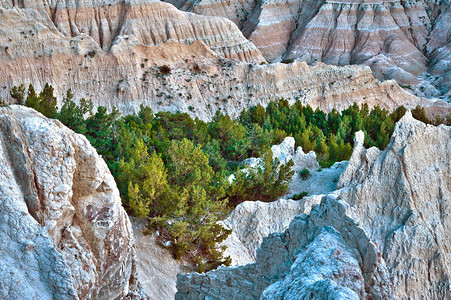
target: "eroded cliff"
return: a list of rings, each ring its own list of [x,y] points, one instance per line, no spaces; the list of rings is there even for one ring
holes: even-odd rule
[[[357,264],[362,269],[365,280],[366,292],[377,298],[414,299],[446,299],[450,297],[450,238],[451,164],[451,127],[442,125],[435,127],[415,120],[409,111],[397,124],[389,145],[382,151],[376,148],[364,149],[363,144],[363,132],[356,133],[354,153],[336,185],[338,189],[322,199],[321,206],[313,205],[310,212],[305,206],[316,202],[306,198],[297,207],[310,215],[296,216],[284,234],[273,234],[264,240],[257,252],[256,263],[240,267],[219,269],[202,275],[194,274],[178,275],[178,299],[188,299],[209,296],[224,299],[228,297],[274,299],[294,299],[300,295],[308,295],[322,300],[326,297],[360,299],[366,296],[361,294],[352,274],[359,274],[358,269],[353,267],[347,254],[354,253],[346,238],[349,233],[354,237],[350,239],[360,246],[371,245],[372,253],[366,256],[360,247],[358,252],[364,256]],[[278,226],[283,227],[291,216],[279,213],[271,225],[258,231],[269,230]],[[273,211],[291,211],[292,203],[273,202]],[[365,257],[376,257],[380,267],[365,269]],[[332,250],[340,248],[338,252],[349,259],[341,258],[337,264]],[[300,246],[295,257],[287,256],[294,244]],[[347,222],[341,223],[345,215],[358,229],[347,228]],[[233,216],[238,222],[242,217],[238,209]],[[272,217],[268,214],[257,218],[263,219]],[[247,212],[242,210],[243,217],[247,217]],[[342,248],[342,238],[347,246]],[[318,218],[325,222],[313,221]],[[251,239],[242,243],[252,243]],[[335,278],[344,278],[340,282]],[[319,227],[311,227],[313,223]],[[363,233],[359,237],[356,232]]]
[[[451,32],[449,24],[451,13],[449,1],[424,0],[418,1],[407,1],[391,0],[387,1],[363,0],[316,1],[310,0],[297,1],[285,0],[240,1],[216,1],[166,0],[184,10],[206,15],[226,17],[238,24],[246,37],[256,45],[266,59],[273,61],[284,59],[296,59],[314,63],[318,61],[336,65],[361,64],[370,66],[378,79],[394,79],[420,94],[435,96],[449,97],[450,81],[450,40]]]
[[[50,120],[31,109],[18,106],[0,108],[0,172],[1,176],[0,193],[0,254],[2,258],[0,265],[0,295],[4,298],[74,299],[79,298],[114,299],[128,295],[133,263],[133,232],[127,215],[122,207],[118,189],[107,166],[86,138],[69,130],[58,121]]]
[[[145,5],[146,18],[154,17],[145,24],[131,26],[135,22],[145,22],[137,17],[132,21],[123,22],[121,29],[108,49],[87,29],[67,34],[55,24],[49,9],[40,11],[30,8],[0,9],[0,67],[4,70],[0,74],[0,95],[6,102],[11,101],[9,90],[14,85],[33,83],[38,91],[47,82],[53,85],[60,98],[69,87],[78,98],[92,99],[96,105],[116,106],[124,113],[136,112],[141,104],[149,105],[156,111],[164,110],[185,112],[205,120],[211,118],[218,109],[235,117],[242,109],[260,103],[265,104],[278,97],[283,97],[293,102],[297,99],[327,111],[333,108],[342,109],[353,103],[368,103],[370,107],[376,105],[391,109],[401,105],[413,107],[419,104],[430,106],[432,102],[410,95],[392,81],[378,82],[372,75],[370,69],[356,66],[338,67],[319,64],[312,66],[299,62],[291,64],[252,64],[238,60],[231,60],[226,57],[248,60],[218,51],[224,44],[230,50],[238,43],[227,37],[210,37],[213,33],[233,30],[209,27],[210,18],[179,12],[168,3],[150,2]],[[208,35],[215,43],[199,38],[172,38],[165,36],[156,44],[147,39],[135,28],[159,27],[146,32],[153,34],[166,27],[161,24],[175,23],[188,27],[180,31],[190,35],[187,31],[203,28],[211,30]],[[167,64],[171,70],[168,74],[162,74],[159,68]]]
[[[353,209],[353,215],[365,229],[371,238],[379,244],[394,284],[394,295],[399,299],[420,299],[424,297],[430,299],[446,299],[451,297],[450,277],[451,273],[450,248],[451,210],[451,127],[442,125],[435,127],[415,120],[409,112],[397,123],[390,143],[383,152],[375,148],[363,149],[363,134],[356,135],[356,147],[347,167],[338,183],[340,197],[348,202]]]
[[[238,267],[222,268],[202,274],[179,274],[177,281],[177,290],[176,299],[202,299],[206,298],[223,299],[296,299],[307,297],[314,297],[318,299],[364,299],[368,297],[375,299],[391,299],[391,284],[381,255],[376,245],[372,243],[364,231],[346,212],[348,205],[344,202],[330,196],[323,198],[321,205],[315,205],[309,215],[301,215],[295,218],[284,233],[271,235],[265,239],[257,252],[256,263]]]

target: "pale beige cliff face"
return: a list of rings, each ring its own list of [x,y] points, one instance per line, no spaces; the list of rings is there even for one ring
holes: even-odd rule
[[[73,37],[62,33],[44,10],[24,9],[0,9],[0,66],[3,71],[0,75],[0,97],[10,102],[9,89],[15,85],[32,83],[39,90],[47,82],[52,84],[60,98],[69,87],[78,98],[84,97],[93,100],[95,105],[116,106],[124,113],[137,112],[141,104],[149,105],[156,111],[164,110],[185,112],[208,121],[218,109],[235,117],[245,108],[260,103],[265,104],[282,96],[292,102],[298,99],[307,104],[329,111],[334,107],[340,110],[354,103],[368,103],[370,107],[376,105],[390,109],[402,105],[413,107],[419,104],[427,106],[432,103],[409,94],[392,81],[380,82],[374,79],[369,68],[361,68],[356,66],[338,67],[319,64],[312,66],[298,62],[291,64],[251,64],[237,60],[231,60],[221,57],[241,57],[230,47],[226,47],[230,53],[225,55],[221,47],[233,41],[222,37],[234,33],[226,28],[213,29],[209,27],[213,19],[179,12],[167,3],[146,3],[144,16],[131,18],[122,24],[121,33],[117,35],[109,50],[105,51],[93,36],[82,33]],[[178,20],[188,29],[200,32],[197,27],[225,33],[213,38],[218,46],[208,46],[204,40],[185,40],[181,43],[174,41],[167,41],[161,37],[158,43],[166,42],[156,46],[147,45],[146,35],[136,29],[161,24],[154,20],[148,20],[149,16],[169,22]],[[158,68],[166,63],[172,70],[171,74],[162,76]],[[243,56],[255,59],[251,52],[242,52]],[[133,10],[142,11],[133,7],[127,10],[130,17]],[[147,32],[156,33],[157,28]],[[170,19],[167,14],[175,14]]]
[[[141,293],[144,299],[173,299],[176,292],[176,285],[175,285],[177,274],[183,271],[183,263],[179,260],[173,258],[171,250],[161,246],[157,239],[157,233],[147,234],[143,234],[148,230],[147,225],[147,221],[143,219],[135,219],[132,223],[135,240],[135,261],[136,271],[134,275],[138,281],[142,289]]]
[[[296,59],[313,63],[319,61],[336,65],[360,64],[370,66],[378,79],[394,79],[405,85],[410,85],[416,92],[431,96],[447,95],[450,88],[449,79],[449,53],[451,31],[449,24],[451,16],[449,1],[400,1],[396,0],[384,1],[365,0],[361,1],[327,1],[305,0],[300,1],[282,0],[264,0],[252,5],[244,5],[237,1],[218,1],[213,4],[209,1],[194,1],[167,0],[181,9],[201,14],[227,17],[239,25],[244,35],[256,45],[268,61],[277,61],[281,59]],[[448,80],[430,77],[416,78],[426,72],[441,77],[445,76]],[[436,55],[440,52],[446,51],[447,55]]]
[[[172,5],[155,0],[127,1],[110,1],[92,0],[79,2],[53,2],[35,1],[21,5],[14,1],[7,1],[1,2],[0,8],[30,8],[47,13],[55,28],[66,37],[70,38],[85,34],[91,37],[103,50],[108,51],[120,36],[130,36],[142,45],[158,45],[167,41],[175,41],[185,44],[190,44],[198,40],[202,41],[220,55],[228,58],[257,63],[265,61],[256,47],[244,37],[234,23],[224,18],[200,16],[179,11]]]
[[[9,298],[29,298],[50,299],[54,297],[62,299],[71,298],[116,299],[124,296],[128,293],[133,261],[133,232],[127,215],[122,207],[118,189],[106,164],[84,136],[76,134],[57,121],[48,119],[31,109],[19,106],[11,106],[0,109],[0,174],[1,172],[0,199],[3,204],[0,208],[0,214],[4,219],[0,223],[4,225],[0,235],[10,228],[9,239],[3,239],[4,245],[0,247],[0,253],[14,270],[15,275],[1,276],[0,294]],[[22,283],[33,282],[28,288],[17,284],[18,277]],[[30,289],[30,293],[24,297],[19,295]],[[13,224],[23,224],[14,230]],[[23,253],[23,247],[29,249]]]
[[[334,107],[340,110],[354,103],[368,103],[370,107],[376,105],[390,109],[403,105],[414,108],[417,104],[432,105],[427,101],[410,95],[392,81],[378,82],[372,75],[370,69],[356,66],[339,67],[320,64],[309,67],[306,63],[253,65],[239,61],[222,58],[202,41],[197,41],[187,45],[176,42],[167,42],[158,46],[144,46],[135,35],[118,36],[108,52],[103,51],[93,38],[84,34],[73,37],[67,37],[57,30],[45,12],[31,9],[1,9],[0,28],[0,42],[3,46],[0,52],[0,98],[9,99],[9,90],[13,85],[33,83],[38,90],[47,82],[54,86],[57,94],[61,97],[69,87],[80,98],[92,99],[96,105],[116,106],[124,113],[137,112],[141,104],[149,105],[156,111],[164,110],[185,112],[205,120],[210,119],[218,109],[236,117],[242,109],[260,103],[265,104],[282,96],[292,102],[298,99],[307,104],[329,111]],[[170,65],[172,72],[168,75],[161,75],[158,68],[164,64]]]

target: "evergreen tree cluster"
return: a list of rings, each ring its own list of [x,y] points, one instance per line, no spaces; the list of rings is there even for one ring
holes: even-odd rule
[[[302,146],[304,152],[315,151],[322,166],[328,166],[337,161],[349,159],[352,152],[354,133],[359,130],[365,131],[365,144],[383,149],[388,143],[396,122],[403,116],[406,110],[403,106],[391,113],[377,106],[371,110],[365,105],[359,107],[355,104],[340,113],[334,109],[328,114],[297,102],[291,106],[283,99],[271,102],[265,107],[258,105],[242,112],[238,119],[233,120],[228,116],[217,113],[211,122],[204,122],[185,113],[153,112],[151,108],[142,106],[137,114],[122,116],[115,108],[109,113],[105,107],[99,106],[94,114],[92,102],[84,99],[74,101],[74,95],[68,89],[59,110],[52,86],[47,84],[38,95],[31,84],[26,92],[24,86],[14,87],[9,94],[18,103],[31,107],[49,117],[58,119],[74,131],[85,135],[107,163],[117,183],[124,206],[133,216],[147,218],[151,227],[158,228],[163,238],[169,240],[175,257],[191,258],[201,272],[229,262],[229,258],[223,258],[219,245],[231,232],[218,224],[234,206],[246,200],[273,201],[285,193],[293,175],[292,162],[284,165],[272,159],[271,145],[278,144],[287,136],[294,136],[297,146]],[[241,161],[250,157],[263,157],[264,167],[242,169]],[[422,108],[418,107],[413,111],[414,116],[429,122]],[[236,177],[230,183],[228,177],[232,174]]]

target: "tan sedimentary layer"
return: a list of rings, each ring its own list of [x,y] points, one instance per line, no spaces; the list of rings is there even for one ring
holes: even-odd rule
[[[392,81],[380,82],[374,79],[369,68],[362,68],[357,66],[339,67],[320,64],[309,66],[305,63],[256,65],[222,58],[201,40],[188,45],[175,42],[168,42],[158,46],[143,46],[135,35],[119,36],[108,53],[103,51],[91,37],[83,34],[73,38],[66,37],[55,28],[45,12],[39,13],[34,10],[1,10],[0,27],[0,44],[5,45],[0,53],[0,66],[4,72],[0,72],[0,97],[9,101],[9,90],[13,85],[33,83],[39,90],[47,81],[53,85],[60,96],[69,88],[79,97],[91,98],[96,105],[116,106],[124,113],[136,112],[141,104],[149,105],[156,111],[162,110],[183,111],[208,121],[218,109],[235,117],[244,109],[258,103],[264,104],[283,96],[293,103],[297,98],[307,104],[329,111],[333,108],[343,109],[355,102],[366,103],[392,109],[400,105],[412,107],[418,104],[430,105],[430,103],[407,93]],[[159,67],[168,64],[172,70],[168,76],[160,74]]]
[[[265,60],[255,46],[245,38],[233,22],[223,18],[201,16],[180,11],[171,5],[154,0],[138,1],[129,2],[125,1],[106,1],[92,0],[92,2],[85,3],[79,2],[72,4],[60,4],[56,3],[49,5],[38,2],[33,2],[23,5],[1,2],[0,8],[16,7],[34,8],[47,13],[57,30],[67,37],[74,37],[85,34],[93,38],[102,49],[108,51],[118,37],[127,35],[135,37],[140,44],[147,45],[158,45],[167,41],[175,41],[186,44],[201,40],[218,54],[227,58],[259,63]]]
[[[243,19],[238,23],[244,35],[252,41],[261,51],[264,57],[270,61],[277,61],[281,59],[293,59],[304,60],[310,63],[318,61],[336,65],[361,64],[371,67],[376,77],[380,79],[394,79],[403,84],[417,86],[421,83],[422,78],[416,78],[427,71],[435,75],[449,78],[449,44],[451,33],[449,23],[451,19],[450,3],[445,1],[366,1],[314,1],[264,0],[254,7],[250,6],[246,7],[227,1],[217,1],[214,7],[206,6],[204,1],[196,2],[167,0],[181,9],[185,9],[184,3],[190,3],[189,10],[197,13],[227,17],[235,22],[240,11]],[[449,80],[440,78],[431,81],[432,85],[423,83],[422,89],[416,88],[416,93],[432,95],[446,95],[450,87]],[[436,54],[438,48],[441,55]],[[235,11],[235,15],[229,11]]]

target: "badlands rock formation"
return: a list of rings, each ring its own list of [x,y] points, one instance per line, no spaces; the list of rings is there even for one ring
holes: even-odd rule
[[[231,257],[232,261],[232,265],[243,265],[254,262],[256,258],[256,251],[262,242],[264,237],[271,233],[281,232],[287,229],[292,219],[296,216],[310,209],[309,205],[320,202],[322,197],[314,197],[306,201],[297,201],[289,199],[280,199],[274,202],[246,201],[238,205],[223,222],[224,226],[232,230],[231,235],[221,244],[227,247],[224,254]],[[309,169],[312,172],[319,167],[315,153],[311,151],[305,155],[300,146],[295,150],[295,141],[293,137],[286,137],[281,144],[272,146],[273,158],[284,164],[293,159],[294,164],[293,169],[297,172],[305,168]],[[262,167],[263,162],[261,158],[249,158],[242,162],[253,168]],[[328,186],[328,180],[323,176],[313,176],[309,182],[313,185],[318,181],[317,185]],[[320,188],[319,191],[313,191],[308,194],[310,195],[321,193],[326,193],[330,190]],[[290,185],[296,184],[300,179],[296,172]],[[230,175],[229,182],[235,179],[234,175]],[[325,175],[329,171],[324,171]]]
[[[447,299],[451,297],[450,274],[450,236],[451,218],[450,213],[451,189],[451,127],[442,125],[435,127],[413,119],[409,111],[397,124],[390,143],[385,150],[381,151],[375,148],[363,149],[363,132],[356,135],[354,152],[345,171],[338,182],[338,189],[328,198],[338,198],[339,208],[326,208],[325,199],[321,205],[323,215],[331,214],[330,209],[337,210],[349,206],[346,214],[357,221],[366,233],[366,239],[373,241],[379,250],[378,259],[385,262],[392,291],[387,294],[397,299]],[[281,260],[259,268],[259,264],[268,261],[268,256],[262,256],[261,252],[268,248],[267,241],[275,237],[266,238],[257,253],[256,264],[237,268],[226,268],[203,275],[190,274],[179,276],[179,297],[183,299],[187,292],[216,296],[212,290],[218,283],[231,288],[222,289],[220,293],[238,292],[237,289],[248,292],[254,291],[253,297],[266,297],[273,300],[284,296],[288,297],[292,292],[303,293],[306,288],[319,298],[324,298],[323,291],[328,290],[330,283],[319,283],[315,288],[308,286],[317,279],[315,273],[328,274],[329,260],[312,262],[308,259],[322,256],[317,252],[324,253],[331,244],[333,250],[336,244],[324,237],[324,244],[316,243],[303,248],[300,252],[304,260],[291,266],[290,273],[279,271]],[[291,240],[287,239],[278,244],[274,242],[268,251],[271,255],[283,257],[280,253],[285,251],[293,238],[292,226],[298,220],[304,220],[307,216],[301,215],[295,219],[287,231]],[[256,271],[257,276],[273,276],[277,270],[285,279],[278,279],[277,283],[268,288],[260,286],[246,276]],[[314,205],[308,218],[318,213],[318,207]],[[282,210],[285,203],[279,202],[278,210]],[[334,265],[343,272],[350,269]],[[286,219],[277,220],[281,225]],[[241,282],[246,282],[247,286],[240,286]],[[327,225],[339,230],[334,225]]]
[[[33,110],[18,106],[11,106],[0,109],[0,257],[0,298],[17,299],[115,299],[127,295],[133,266],[133,235],[130,222],[123,208],[115,182],[105,163],[84,136],[74,133],[57,121],[47,119]]]
[[[354,152],[345,171],[338,182],[338,190],[323,198],[321,206],[313,205],[309,216],[301,215],[295,218],[286,232],[280,235],[274,234],[264,240],[257,252],[256,263],[242,267],[224,268],[204,274],[192,274],[178,275],[178,299],[190,299],[207,296],[225,298],[232,295],[238,299],[246,297],[268,299],[292,299],[299,295],[310,295],[319,299],[332,298],[360,299],[364,298],[353,283],[346,281],[355,277],[343,274],[351,270],[358,272],[346,259],[342,259],[343,265],[332,261],[334,249],[340,248],[339,254],[353,253],[352,248],[341,248],[337,239],[343,238],[347,246],[347,240],[341,230],[354,236],[352,240],[361,246],[371,244],[374,250],[373,254],[381,265],[376,267],[379,273],[362,273],[366,281],[368,274],[373,274],[373,279],[368,281],[376,285],[374,289],[366,287],[365,291],[378,290],[371,296],[401,299],[447,299],[451,297],[450,275],[451,183],[451,127],[442,125],[436,127],[414,120],[409,111],[396,125],[390,144],[382,151],[375,148],[363,149],[363,132],[357,133]],[[347,219],[357,226],[364,236],[361,241],[353,229],[345,229],[343,223],[333,223],[343,217],[345,210]],[[285,206],[291,211],[291,205],[282,201],[274,203],[273,211],[283,211]],[[271,227],[282,226],[288,220],[280,213],[274,221]],[[298,256],[285,256],[292,248],[293,243],[300,246]],[[317,218],[324,218],[325,223],[314,221],[320,227],[305,227]],[[345,279],[339,283],[330,281],[329,273]],[[357,265],[365,267],[365,259],[361,259]],[[328,215],[344,213],[329,220]],[[357,294],[348,293],[344,287],[349,288]],[[299,239],[299,234],[313,237]],[[235,220],[242,219],[237,210]],[[265,230],[264,226],[258,226],[260,231]],[[243,240],[244,245],[252,240]],[[267,218],[259,215],[258,220]],[[366,253],[359,250],[362,257]]]
[[[272,233],[282,232],[288,228],[292,219],[306,210],[305,206],[305,202],[284,199],[280,199],[271,203],[258,201],[253,202],[246,201],[238,205],[223,222],[226,227],[232,230],[231,235],[221,244],[228,247],[223,254],[232,258],[232,265],[243,265],[255,262],[257,250],[263,240],[263,238]]]
[[[262,62],[264,59],[254,45],[245,38],[234,24],[227,19],[221,18],[205,17],[181,12],[171,5],[155,0],[136,0],[132,1],[116,0],[109,1],[99,0],[80,1],[63,3],[59,1],[49,2],[41,0],[33,1],[2,0],[0,8],[9,9],[4,11],[7,17],[10,8],[32,9],[39,11],[47,21],[52,23],[54,28],[64,37],[71,38],[86,35],[92,38],[98,46],[105,50],[111,49],[121,38],[131,38],[133,43],[144,45],[158,45],[170,40],[186,44],[190,44],[198,40],[202,41],[220,55],[249,62]],[[31,38],[36,31],[24,31],[21,38]],[[26,10],[22,12],[27,15],[32,13]],[[15,51],[14,40],[11,51]]]
[[[116,106],[124,113],[136,112],[141,104],[150,105],[155,111],[166,110],[187,112],[208,121],[218,109],[235,117],[244,108],[260,103],[265,104],[278,97],[284,97],[292,102],[296,99],[328,111],[334,107],[342,109],[355,102],[381,106],[390,109],[400,105],[414,108],[417,104],[432,105],[429,101],[413,96],[406,92],[393,81],[380,82],[374,79],[369,68],[361,68],[356,66],[338,67],[321,64],[310,66],[304,63],[260,65],[247,63],[264,61],[256,48],[244,38],[234,24],[223,19],[201,16],[178,11],[169,4],[149,1],[118,1],[106,4],[81,2],[71,5],[64,3],[48,5],[37,1],[13,2],[3,0],[0,6],[0,79],[0,98],[7,102],[11,101],[9,91],[12,86],[32,83],[38,91],[47,82],[53,85],[60,98],[69,87],[78,98],[92,99],[95,105]],[[161,74],[159,68],[167,63],[172,71],[167,75]]]
[[[363,134],[356,135],[356,147],[346,170],[342,175],[338,184],[340,197],[348,202],[352,207],[353,215],[365,229],[371,239],[379,244],[394,284],[394,296],[399,299],[451,299],[451,205],[451,127],[442,125],[434,127],[413,119],[410,113],[406,114],[397,124],[390,143],[384,151],[373,148],[367,150],[363,148]]]
[[[280,234],[273,234],[266,238],[258,250],[256,263],[238,267],[226,267],[206,273],[179,274],[177,281],[177,290],[176,299],[294,299],[300,299],[313,297],[320,299],[391,299],[391,285],[385,265],[377,246],[369,239],[365,232],[346,212],[348,206],[345,202],[330,196],[324,198],[321,204],[313,207],[310,215],[300,215],[291,222],[289,229]]]
[[[451,18],[450,1],[425,0],[415,1],[385,0],[345,0],[323,1],[306,0],[298,1],[217,1],[167,0],[180,9],[206,15],[226,17],[238,24],[245,36],[259,48],[265,58],[272,62],[282,59],[297,59],[313,63],[319,61],[336,65],[363,64],[371,67],[377,78],[384,79],[395,79],[404,85],[418,85],[421,81],[416,77],[428,71],[431,75],[421,78],[426,79],[417,90],[429,96],[449,95],[450,83],[450,42],[451,32],[449,24]]]

